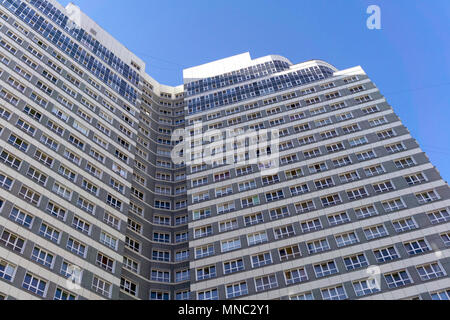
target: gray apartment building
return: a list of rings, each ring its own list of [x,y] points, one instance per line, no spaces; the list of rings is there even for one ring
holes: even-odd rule
[[[327,62],[315,60],[294,64],[284,57],[274,55],[253,59],[246,53],[183,70],[184,84],[176,87],[161,85],[145,72],[145,63],[71,3],[65,8],[53,0],[0,0],[0,299],[98,300],[103,299],[175,300],[242,299],[450,299],[450,189],[383,96],[361,67],[338,70]]]

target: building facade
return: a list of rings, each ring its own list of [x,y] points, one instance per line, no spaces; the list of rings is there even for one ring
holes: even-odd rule
[[[449,299],[450,192],[448,185],[361,67],[339,70],[324,61],[314,60],[294,65],[284,57],[268,56],[252,60],[248,53],[183,70],[184,84],[173,88],[160,84],[145,72],[145,63],[73,5],[64,8],[53,0],[0,0],[0,299],[348,299]]]

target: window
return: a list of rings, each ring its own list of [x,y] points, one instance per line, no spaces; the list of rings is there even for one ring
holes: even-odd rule
[[[26,273],[22,285],[22,287],[40,296],[45,297],[47,289],[47,281],[44,280],[33,275],[29,273]]]
[[[151,270],[151,274],[150,278],[152,281],[165,282],[170,282],[170,271],[154,270],[155,269]]]
[[[66,210],[58,206],[52,202],[50,201],[47,206],[46,211],[50,214],[62,220],[65,220],[66,212]]]
[[[433,212],[431,212],[427,214],[429,219],[432,224],[437,224],[445,222],[450,221],[450,214],[448,210],[446,209],[440,209],[440,210]]]
[[[60,274],[64,276],[66,278],[71,278],[72,281],[76,281],[76,283],[81,283],[82,277],[82,272],[83,272],[79,267],[68,262],[64,260],[63,260],[60,271]]]
[[[54,121],[49,120],[47,122],[47,128],[49,129],[58,135],[61,136],[64,134],[64,129],[53,122]]]
[[[290,215],[289,211],[287,207],[283,207],[279,208],[271,209],[269,212],[271,220],[274,220],[286,217]]]
[[[307,246],[309,254],[312,254],[321,252],[329,250],[330,248],[329,244],[326,238],[321,239],[317,240],[307,242]]]
[[[12,281],[15,275],[15,273],[17,268],[18,267],[4,260],[0,260],[0,278],[1,278],[7,281]]]
[[[382,202],[382,205],[385,211],[387,212],[391,212],[400,210],[406,208],[406,206],[400,197],[396,199],[394,199]]]
[[[365,188],[366,187],[359,187],[361,188],[351,190],[347,190],[346,192],[349,199],[350,200],[355,200],[363,198],[368,196],[368,194]]]
[[[72,195],[72,191],[55,182],[53,186],[52,191],[58,195],[70,201]]]
[[[422,204],[438,200],[439,198],[439,196],[434,190],[430,191],[419,193],[415,195],[417,200],[420,203],[418,204]]]
[[[191,278],[190,277],[189,269],[184,269],[186,270],[176,271],[175,276],[175,282],[180,282],[187,281]]]
[[[204,226],[197,228],[194,229],[194,239],[200,238],[212,235],[212,226],[210,225],[206,226]]]
[[[304,293],[293,295],[288,298],[291,300],[314,300],[314,296],[313,296],[312,292],[307,292],[305,293]]]
[[[373,252],[378,263],[381,263],[397,259],[399,258],[399,256],[396,250],[393,246],[384,248],[381,249],[377,249],[373,250]]]
[[[298,245],[293,245],[291,246],[280,248],[278,250],[280,256],[280,260],[283,261],[285,261],[295,259],[300,257],[301,255]]]
[[[96,292],[104,296],[109,298],[111,297],[111,293],[112,285],[104,280],[101,279],[96,276],[93,277],[92,289]]]
[[[384,168],[380,165],[377,165],[373,166],[364,168],[364,171],[367,177],[375,176],[376,175],[385,173],[385,172]]]
[[[80,242],[70,237],[69,238],[67,242],[66,248],[72,252],[84,258],[86,254],[87,250],[86,246]]]
[[[0,161],[13,168],[14,169],[19,170],[20,164],[21,166],[22,161],[20,160],[15,156],[3,150],[0,155]]]
[[[382,140],[390,138],[396,135],[395,131],[391,129],[383,131],[380,132],[377,132],[377,137],[378,135],[379,140]]]
[[[68,160],[72,162],[76,165],[79,166],[81,162],[81,158],[72,152],[71,153],[68,149],[64,150],[64,157],[68,159]]]
[[[250,207],[248,206],[258,205],[260,203],[258,194],[257,195],[247,198],[241,199],[241,204],[243,208]]]
[[[414,159],[410,157],[402,159],[396,160],[394,160],[394,162],[395,166],[399,169],[401,169],[413,166],[415,165]]]
[[[195,248],[195,259],[197,259],[213,255],[214,253],[214,246],[211,244],[209,245]]]
[[[342,202],[342,201],[340,198],[339,194],[332,194],[334,195],[325,196],[327,197],[322,197],[321,200],[323,207],[326,207],[338,204]]]
[[[36,131],[36,129],[28,123],[23,120],[20,118],[19,118],[16,123],[16,126],[23,131],[28,134],[32,136],[33,136]]]
[[[107,200],[106,202],[110,205],[116,209],[120,211],[122,211],[122,202],[111,195],[109,193],[107,196]]]
[[[218,293],[217,289],[209,289],[211,290],[197,292],[197,296],[198,300],[218,300]]]
[[[366,239],[369,240],[369,241],[374,239],[383,237],[388,235],[386,228],[385,229],[384,225],[376,225],[378,226],[374,226],[363,229]]]
[[[280,181],[278,175],[274,175],[272,176],[266,176],[262,177],[263,186],[264,185],[268,185],[276,183]]]
[[[96,264],[98,265],[102,268],[110,272],[114,272],[115,262],[114,260],[107,256],[99,252],[97,253]]]
[[[358,175],[357,171],[350,171],[352,172],[347,172],[339,175],[339,178],[342,183],[346,183],[358,180],[359,179],[359,175]]]
[[[306,145],[312,143],[314,143],[316,141],[314,137],[315,136],[306,136],[308,137],[303,137],[298,139],[298,141],[301,146]]]
[[[189,250],[183,250],[179,251],[176,251],[175,254],[175,261],[177,262],[187,260],[189,259]]]
[[[243,260],[241,257],[240,259],[224,262],[223,267],[224,265],[224,274],[229,274],[241,271],[245,269],[244,266]]]
[[[40,199],[41,195],[33,190],[28,188],[24,186],[23,185],[19,192],[19,196],[21,197],[28,202],[36,206],[39,204]]]
[[[239,238],[234,238],[236,239],[225,240],[221,242],[221,250],[222,252],[226,252],[241,248],[241,243]]]
[[[123,261],[123,266],[129,270],[133,272],[138,273],[139,271],[139,266],[138,262],[137,262],[130,258],[124,256]]]
[[[446,275],[442,268],[438,262],[434,262],[427,264],[419,266],[416,267],[416,268],[422,281],[425,281],[442,277]]]
[[[56,243],[58,243],[60,238],[61,232],[43,222],[40,227],[39,234],[44,237]]]
[[[216,277],[216,267],[214,266],[207,266],[205,267],[199,268],[196,270],[197,280],[197,281],[204,280]]]
[[[248,292],[247,283],[244,281],[242,282],[229,285],[226,286],[226,296],[228,299],[248,294]]]
[[[330,225],[331,226],[333,226],[350,222],[350,218],[349,218],[347,213],[345,212],[341,212],[343,213],[332,214],[334,215],[329,215],[327,218]]]
[[[366,137],[364,135],[363,137],[359,137],[348,140],[349,143],[351,147],[354,147],[362,145],[368,143],[368,141]]]
[[[43,134],[40,139],[41,142],[45,145],[51,149],[55,151],[57,151],[59,144],[54,140],[47,136],[48,135]]]
[[[268,202],[274,201],[279,199],[283,199],[284,197],[284,195],[283,190],[279,190],[275,191],[268,193],[265,194],[266,200]]]
[[[428,181],[422,173],[418,173],[416,174],[415,174],[404,177],[407,183],[411,186],[422,183]]]
[[[347,296],[343,286],[341,285],[338,286],[330,288],[321,289],[321,293],[323,300],[343,300],[347,299]]]
[[[169,292],[157,291],[153,291],[153,289],[150,293],[150,300],[168,300],[170,299],[170,295]]]
[[[111,214],[105,211],[103,219],[104,222],[109,225],[118,230],[120,229],[120,220]]]
[[[348,134],[356,132],[361,130],[359,124],[353,124],[346,126],[342,127],[344,134]]]
[[[306,201],[305,201],[298,203],[295,204],[295,208],[297,213],[303,213],[314,210],[315,209],[315,205],[312,200],[308,200]]]
[[[303,282],[308,280],[308,277],[306,271],[304,267],[299,268],[290,270],[284,272],[286,283],[286,285],[288,285]]]
[[[323,263],[317,264],[313,266],[315,273],[316,277],[318,278],[333,274],[338,273],[338,270],[334,260]]]
[[[364,296],[369,294],[376,293],[380,291],[380,286],[375,279],[365,279],[367,280],[362,280],[355,282],[353,282],[353,287],[355,292],[357,296]]]
[[[288,226],[283,226],[278,228],[274,228],[274,232],[275,238],[276,240],[286,238],[295,235],[294,228],[293,230],[293,225],[286,225]]]
[[[266,253],[261,253],[254,255],[251,256],[252,266],[254,268],[255,268],[270,264],[272,263],[272,258],[270,252],[264,252]]]
[[[370,205],[368,206],[356,208],[354,209],[356,216],[359,219],[363,219],[372,216],[377,215],[378,213],[376,209],[373,205]]]
[[[413,219],[414,218],[406,218],[401,220],[393,221],[392,223],[394,227],[395,231],[399,233],[416,229],[418,227]]]
[[[380,183],[374,184],[373,183],[373,187],[376,193],[381,193],[390,191],[394,190],[394,186],[391,181],[385,181]]]
[[[262,232],[259,232],[248,235],[247,236],[248,245],[250,246],[260,244],[268,241],[267,233],[264,231],[260,231]]]
[[[223,221],[219,223],[219,230],[220,232],[224,232],[232,230],[237,228],[238,226],[237,219],[230,219],[232,220]]]
[[[77,201],[77,206],[81,208],[83,210],[91,214],[94,214],[95,209],[95,205],[89,201],[84,198],[80,196],[79,197]]]
[[[398,144],[394,144],[386,146],[385,147],[386,151],[389,153],[395,153],[400,152],[406,150],[406,149],[402,143],[396,143]]]
[[[152,260],[161,261],[170,262],[170,252],[166,251],[153,250],[152,253]]]
[[[110,248],[114,250],[117,250],[118,243],[118,239],[102,231],[100,235],[100,242]]]
[[[329,153],[341,151],[345,149],[344,145],[341,143],[334,143],[336,144],[327,145],[326,148]]]
[[[450,300],[450,289],[446,289],[441,291],[430,293],[432,300]]]
[[[262,291],[278,287],[278,283],[275,274],[271,274],[266,276],[255,278],[255,283],[256,291]]]
[[[431,250],[424,238],[420,239],[407,242],[404,243],[404,246],[408,254],[413,255],[414,255],[429,251]]]
[[[9,218],[14,221],[27,228],[31,228],[31,227],[33,220],[33,216],[16,207],[13,207],[10,213]]]
[[[170,234],[166,233],[158,232],[154,232],[153,235],[153,241],[159,242],[162,243],[170,243]]]
[[[303,152],[304,157],[307,159],[315,157],[320,155],[321,153],[319,149],[317,148],[309,150]]]
[[[356,154],[358,161],[365,161],[371,159],[376,158],[376,155],[374,151],[372,150],[368,150],[366,151],[365,151],[357,153]]]
[[[316,219],[312,220],[301,222],[301,227],[303,232],[309,232],[316,231],[322,229],[322,225],[319,219]]]
[[[357,243],[359,241],[355,232],[349,232],[347,233],[342,234],[338,235],[335,235],[336,243],[337,243],[338,247],[342,247]]]
[[[364,267],[369,265],[369,264],[366,257],[363,253],[359,253],[351,256],[345,257],[343,259],[345,266],[348,271],[353,270]]]
[[[58,287],[55,292],[54,300],[76,300],[77,296],[76,295]]]
[[[53,266],[54,259],[54,255],[40,248],[35,246],[32,252],[31,259],[49,268],[52,268]]]
[[[9,143],[20,150],[24,152],[26,152],[28,148],[29,144],[25,141],[20,138],[19,138],[13,134],[11,134],[8,140]]]
[[[402,270],[400,271],[394,272],[392,273],[384,274],[384,277],[387,283],[389,288],[394,288],[404,286],[408,284],[412,283],[412,278],[411,280],[406,270]]]
[[[235,205],[234,202],[227,202],[229,203],[218,204],[217,207],[217,213],[220,214],[226,213],[231,211],[235,209]]]
[[[255,225],[256,224],[264,222],[264,221],[262,213],[255,213],[257,214],[253,214],[245,216],[244,217],[244,222],[245,226]]]

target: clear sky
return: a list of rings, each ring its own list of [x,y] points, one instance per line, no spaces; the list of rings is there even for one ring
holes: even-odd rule
[[[102,27],[147,63],[147,72],[160,83],[171,85],[182,84],[182,69],[249,51],[253,58],[278,53],[296,64],[311,59],[322,59],[341,69],[361,65],[384,95],[446,181],[450,180],[450,0],[412,0],[239,0],[125,0],[72,0],[80,8]],[[367,7],[373,4],[381,8],[381,30],[370,30],[366,27]],[[59,0],[64,6],[69,0]]]

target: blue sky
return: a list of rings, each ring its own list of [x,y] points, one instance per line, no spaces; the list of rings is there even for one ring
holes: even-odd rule
[[[274,54],[283,55],[296,64],[311,59],[322,59],[341,69],[361,65],[384,95],[446,181],[450,181],[450,98],[450,0],[417,1],[411,0],[327,0],[242,0],[238,1],[200,0],[183,1],[179,0],[74,0],[76,4],[96,22],[147,63],[147,72],[159,82],[170,85],[182,84],[182,69],[249,51],[253,58]],[[373,3],[381,8],[381,30],[369,30],[366,26],[366,8]],[[60,0],[65,5],[70,1]]]

